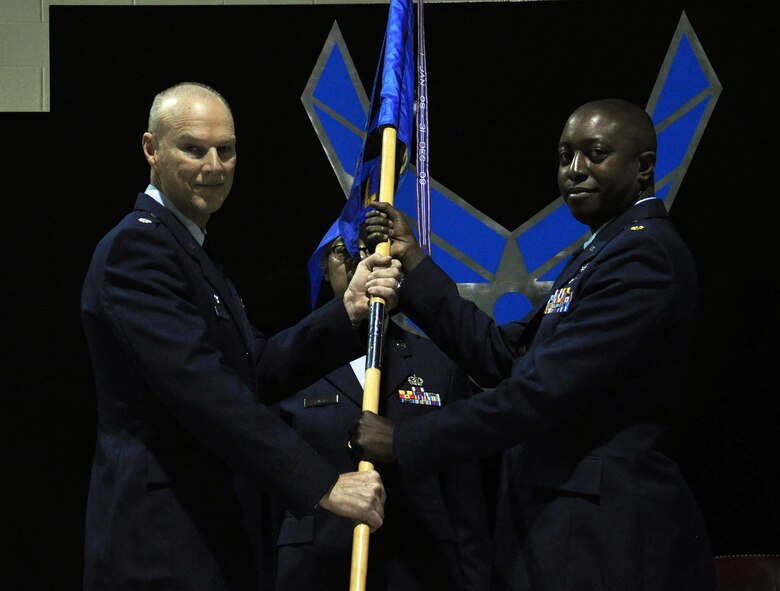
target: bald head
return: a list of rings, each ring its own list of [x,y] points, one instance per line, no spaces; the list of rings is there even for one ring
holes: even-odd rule
[[[227,197],[232,186],[236,159],[236,140],[232,115],[226,101],[214,90],[204,85],[193,83],[183,83],[166,90],[155,97],[150,113],[149,130],[142,136],[142,145],[146,159],[150,166],[150,182],[184,215],[203,229],[211,215],[217,211]]]
[[[570,115],[570,120],[576,117],[580,119],[597,118],[607,121],[612,121],[615,125],[619,126],[624,137],[632,142],[637,152],[651,151],[655,153],[657,146],[657,140],[654,125],[651,118],[644,109],[626,100],[614,98],[591,101],[580,106]]]
[[[603,99],[586,103],[575,110],[567,120],[558,144],[559,163],[558,172],[558,185],[563,197],[575,219],[588,225],[594,231],[644,197],[654,196],[654,172],[656,156],[656,136],[652,120],[643,109],[627,101],[619,99]]]
[[[217,99],[223,104],[232,118],[232,114],[229,105],[222,95],[207,85],[195,82],[183,82],[164,90],[155,96],[149,114],[148,127],[147,131],[159,137],[170,123],[172,117],[178,115],[182,104],[192,102],[184,99]]]

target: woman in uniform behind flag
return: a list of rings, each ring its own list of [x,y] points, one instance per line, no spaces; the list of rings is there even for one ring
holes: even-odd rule
[[[384,527],[371,535],[368,560],[367,585],[371,590],[394,591],[436,590],[475,591],[489,588],[490,535],[480,463],[470,462],[439,474],[411,481],[400,478],[394,465],[380,473],[387,493]],[[438,411],[451,401],[472,396],[472,385],[466,375],[428,339],[408,331],[390,319],[386,324],[379,411],[396,422]],[[353,522],[317,508],[300,520],[277,504],[271,510],[277,591],[309,589],[343,591],[349,588]],[[330,373],[316,383],[275,405],[273,409],[328,461],[341,470],[354,470],[358,464],[347,445],[349,428],[361,412],[365,363],[364,356]],[[314,308],[334,297],[341,297],[358,262],[347,251],[335,223],[313,256],[310,266]]]

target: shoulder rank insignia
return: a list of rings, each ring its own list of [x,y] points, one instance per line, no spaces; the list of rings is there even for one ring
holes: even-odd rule
[[[645,229],[645,226],[641,225],[633,225],[635,226],[631,226],[630,229],[632,231],[639,231]]]
[[[570,287],[564,287],[557,290],[551,294],[544,311],[545,315],[553,313],[558,313],[567,312],[573,297],[572,288]]]
[[[416,386],[412,386],[410,390],[399,390],[399,401],[402,403],[442,407],[440,394],[427,392],[421,387]]]
[[[152,221],[146,218],[142,217],[137,219],[139,220],[138,221],[145,224],[151,224],[152,222]]]

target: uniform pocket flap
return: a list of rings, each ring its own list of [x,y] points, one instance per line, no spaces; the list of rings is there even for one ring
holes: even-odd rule
[[[410,539],[430,539],[442,542],[453,542],[457,539],[455,533],[450,516],[446,513],[442,513],[436,512],[419,512],[413,517],[404,519],[401,528],[404,534]]]
[[[455,532],[452,526],[451,521],[448,515],[432,515],[433,521],[436,526],[433,531],[434,538],[440,541],[455,542],[456,540]]]
[[[540,454],[528,454],[534,456],[530,466],[530,479],[532,484],[538,487],[562,491],[596,496],[600,495],[600,488],[602,472],[602,460],[594,457],[585,457],[576,464],[573,469],[569,467],[568,463],[565,459],[550,455]]]
[[[309,543],[313,542],[314,524],[314,515],[307,515],[300,519],[291,516],[285,517],[282,523],[277,541],[277,545],[283,545]]]
[[[152,484],[158,484],[167,483],[171,480],[168,475],[152,453],[147,453],[147,483]]]

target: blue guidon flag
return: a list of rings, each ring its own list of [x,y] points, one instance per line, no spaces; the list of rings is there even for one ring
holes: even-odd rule
[[[396,169],[396,191],[405,178],[408,168],[414,110],[416,75],[414,64],[413,11],[412,0],[391,0],[387,26],[373,87],[362,151],[358,160],[350,194],[339,218],[338,225],[340,233],[349,252],[357,258],[360,223],[364,222],[365,212],[370,203],[378,199],[381,158],[382,130],[389,125],[397,130]]]

